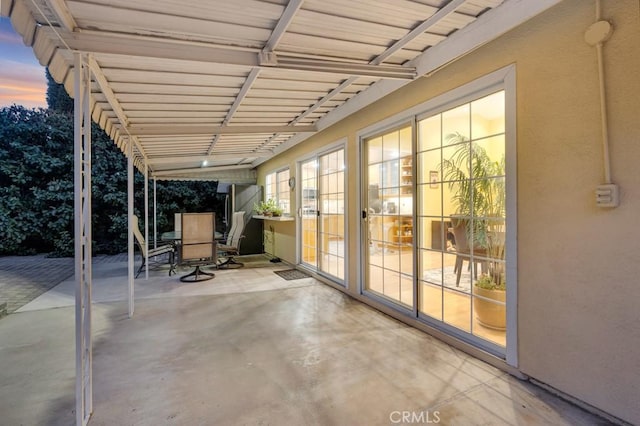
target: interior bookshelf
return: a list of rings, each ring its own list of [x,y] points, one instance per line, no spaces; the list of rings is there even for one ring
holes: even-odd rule
[[[400,195],[412,195],[413,179],[413,170],[412,157],[408,156],[400,159]]]
[[[413,218],[410,216],[395,216],[394,219],[393,225],[389,227],[387,236],[389,241],[392,245],[402,249],[403,248],[410,249],[413,243]]]

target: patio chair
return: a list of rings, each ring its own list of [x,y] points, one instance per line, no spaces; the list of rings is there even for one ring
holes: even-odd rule
[[[208,265],[216,265],[217,257],[215,235],[215,213],[182,213],[181,220],[181,226],[180,265],[195,266],[194,271],[179,278],[182,282],[196,282],[208,280],[215,277],[214,273],[203,271],[200,267]]]
[[[174,233],[175,231],[178,236],[181,231],[181,213],[174,213]]]
[[[245,264],[234,260],[233,256],[238,256],[240,253],[240,243],[244,237],[243,233],[245,225],[244,219],[245,211],[238,211],[233,214],[231,228],[227,239],[226,244],[219,244],[217,248],[221,254],[220,258],[227,258],[223,261],[219,261],[218,267],[228,267],[233,264],[237,267],[241,267]]]
[[[175,267],[175,246],[172,244],[165,244],[149,250],[147,254],[145,240],[139,228],[139,219],[137,215],[133,215],[133,232],[142,257],[142,262],[135,276],[137,278],[144,269],[146,265],[146,259],[149,258],[149,266],[155,269],[168,264],[169,266],[169,276],[176,272]]]

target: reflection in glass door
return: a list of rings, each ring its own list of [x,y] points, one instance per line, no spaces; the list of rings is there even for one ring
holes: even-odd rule
[[[344,149],[338,149],[301,163],[300,168],[302,184],[301,191],[301,262],[311,268],[342,281],[345,275],[345,225],[344,220],[345,190]]]
[[[365,281],[364,290],[409,308],[414,306],[414,270],[413,265],[414,251],[413,202],[413,182],[412,129],[409,125],[365,140],[364,142],[367,168],[364,196],[364,204],[367,208],[366,215],[367,219],[365,243]]]

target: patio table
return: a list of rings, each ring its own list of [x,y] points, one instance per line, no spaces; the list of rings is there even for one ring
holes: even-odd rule
[[[166,232],[162,233],[160,239],[163,241],[178,243],[181,239],[181,231],[168,231],[170,232]],[[219,232],[216,231],[214,236],[216,240],[222,239],[223,238],[223,234]]]

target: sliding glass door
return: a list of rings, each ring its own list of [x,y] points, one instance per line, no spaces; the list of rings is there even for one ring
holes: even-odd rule
[[[461,331],[480,337],[501,346],[505,346],[506,311],[505,260],[505,135],[504,92],[501,91],[441,112],[417,118],[417,177],[419,236],[418,240],[419,274],[419,312],[429,319],[436,320]]]
[[[364,204],[367,209],[364,213],[367,221],[364,251],[365,273],[365,291],[375,294],[405,307],[412,307],[414,303],[413,279],[414,275],[413,265],[414,251],[413,206],[414,195],[413,182],[412,127],[408,125],[365,139],[366,171],[364,176],[366,190]]]
[[[338,281],[344,281],[345,271],[345,182],[344,149],[338,149],[304,161],[300,163],[301,188],[300,193],[300,229],[301,264],[334,278]]]
[[[503,353],[506,345],[506,242],[505,91],[499,90],[419,117],[403,126],[392,128],[363,139],[362,213],[363,293],[406,311],[437,327]]]
[[[300,181],[298,185],[301,189],[300,193],[301,197],[299,211],[301,232],[298,233],[301,237],[300,245],[301,249],[301,263],[313,269],[317,269],[318,261],[317,245],[318,231],[318,218],[319,214],[317,197],[318,187],[317,171],[318,165],[318,159],[314,158],[300,164]]]

